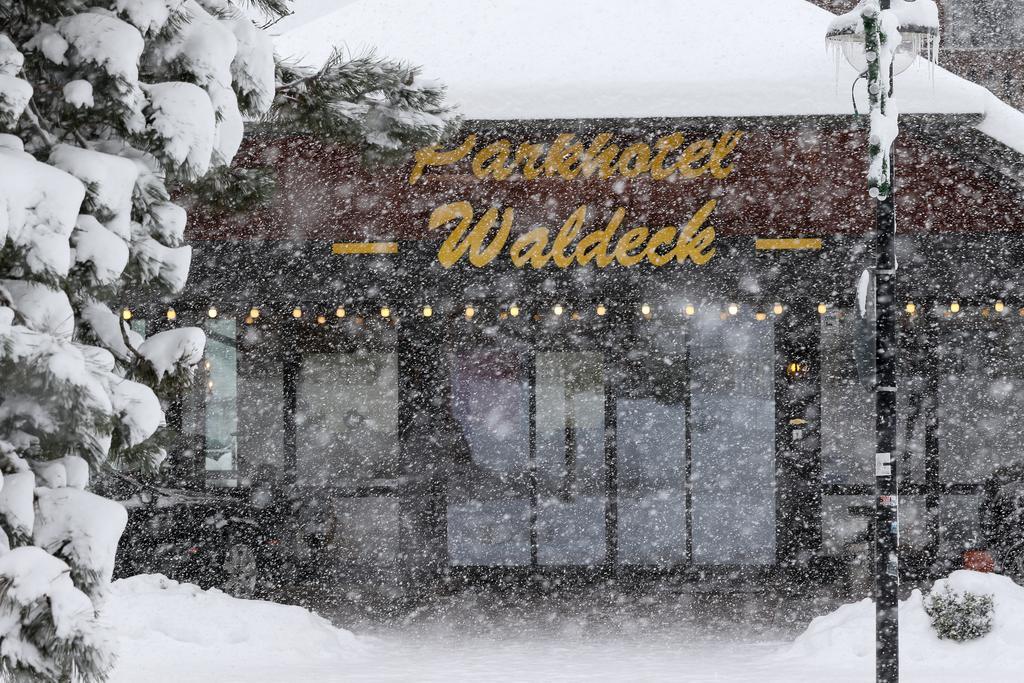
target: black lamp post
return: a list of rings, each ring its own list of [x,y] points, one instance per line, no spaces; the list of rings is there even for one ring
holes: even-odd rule
[[[875,298],[875,382],[876,423],[874,545],[874,591],[876,610],[876,680],[880,683],[897,683],[899,678],[899,633],[898,610],[899,566],[898,480],[897,461],[893,456],[896,440],[897,397],[896,380],[898,341],[896,327],[896,229],[894,156],[890,148],[883,170],[888,172],[887,182],[874,179],[872,191],[876,206],[874,240],[876,263],[874,268]],[[927,52],[932,58],[936,54],[938,31],[936,10],[934,26],[900,25],[901,41],[890,64],[880,64],[880,30],[878,15],[861,14],[863,1],[855,11],[836,19],[826,36],[867,80],[872,109],[877,110],[879,103],[879,69],[888,69],[890,91],[881,98],[883,115],[886,97],[891,97],[894,76],[910,67],[920,52]],[[884,12],[892,7],[890,0],[878,0],[877,9]],[[878,153],[879,141],[872,130],[872,156]]]

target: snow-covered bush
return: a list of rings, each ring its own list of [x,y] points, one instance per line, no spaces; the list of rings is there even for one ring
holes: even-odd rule
[[[992,595],[980,595],[967,591],[960,593],[953,592],[950,586],[946,585],[943,591],[929,593],[925,598],[923,604],[925,611],[931,619],[931,624],[940,639],[948,639],[960,642],[980,638],[991,631],[994,608],[994,601]]]

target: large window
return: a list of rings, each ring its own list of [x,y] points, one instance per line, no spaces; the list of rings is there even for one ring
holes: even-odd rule
[[[872,484],[875,446],[874,394],[870,391],[872,360],[869,348],[872,343],[865,326],[855,314],[833,312],[821,317],[820,358],[821,406],[821,452],[823,481],[827,484]]]
[[[605,527],[606,486],[604,444],[604,399],[603,358],[597,353],[543,352],[536,355],[536,453],[538,473],[538,510],[537,515],[538,561],[542,564],[594,565],[603,562],[606,556]]]
[[[694,320],[690,345],[692,408],[692,479],[693,561],[697,564],[772,564],[775,560],[775,453],[774,338],[772,322],[721,318],[717,315],[698,315]]]
[[[529,371],[524,354],[515,351],[473,350],[458,352],[452,359],[452,407],[458,439],[451,457],[453,469],[448,496],[448,537],[450,562],[455,565],[507,566],[529,565],[531,561],[529,459]]]
[[[261,476],[260,469],[272,468],[278,473],[284,468],[284,379],[283,364],[278,356],[264,352],[257,352],[244,355],[239,359],[238,384],[237,390],[239,410],[237,447],[241,460],[239,466],[245,479],[252,480]]]
[[[207,339],[204,366],[206,371],[205,434],[205,466],[208,484],[233,486],[237,484],[238,429],[237,398],[237,359],[235,339],[236,323],[227,317],[207,320],[206,327]]]
[[[299,485],[347,487],[385,483],[398,475],[399,451],[397,428],[398,403],[397,378],[397,357],[395,353],[360,352],[353,353],[311,353],[302,356],[297,381],[297,395],[295,416],[297,481]]]
[[[618,560],[619,564],[668,567],[688,561],[687,546],[688,529],[686,508],[687,460],[687,407],[686,332],[681,324],[661,324],[659,320],[643,323],[649,332],[630,344],[632,352],[620,361],[620,377],[616,402],[617,487],[618,493]]]
[[[941,365],[939,396],[941,415],[939,437],[942,479],[950,483],[982,482],[996,467],[1024,458],[1024,387],[1024,331],[1018,320],[1002,318],[990,320],[965,316],[942,323],[939,351],[936,359]]]

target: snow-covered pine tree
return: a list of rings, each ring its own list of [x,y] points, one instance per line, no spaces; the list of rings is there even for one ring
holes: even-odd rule
[[[231,0],[0,0],[0,531],[0,679],[19,681],[102,681],[112,668],[114,648],[98,616],[127,514],[120,505],[87,491],[91,472],[112,459],[124,467],[153,467],[163,455],[158,443],[164,417],[160,401],[188,382],[206,344],[201,330],[186,327],[143,338],[120,318],[117,305],[125,294],[173,294],[184,286],[192,254],[183,240],[186,212],[169,199],[175,184],[194,181],[227,166],[240,145],[245,117],[256,119],[275,109],[293,127],[325,121],[323,130],[360,140],[367,150],[394,151],[441,135],[451,116],[439,105],[440,89],[420,86],[409,69],[397,80],[381,75],[380,63],[355,66],[343,76],[338,69],[309,73],[276,64],[270,39]],[[284,13],[282,0],[255,0],[263,11]],[[352,88],[337,86],[351,77]],[[316,107],[333,109],[317,116]]]

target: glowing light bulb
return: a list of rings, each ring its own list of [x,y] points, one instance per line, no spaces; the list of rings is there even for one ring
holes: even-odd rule
[[[303,313],[301,309],[297,307],[292,310],[292,317],[297,319],[302,317]]]
[[[326,323],[326,317],[323,315],[318,315],[316,320],[318,324],[322,325]]]
[[[211,318],[216,318],[218,315],[218,309],[215,307],[210,307],[207,312],[208,317]]]
[[[641,313],[645,316],[649,316],[651,313],[651,308],[648,304],[644,303],[641,307]]]
[[[335,316],[339,318],[344,318],[346,314],[344,307],[338,306],[335,312]]]
[[[260,316],[260,309],[255,307],[254,307],[250,309],[249,313],[249,317],[253,319],[258,319]]]
[[[827,312],[828,308],[826,304],[824,303],[819,303],[817,307],[817,312],[822,315],[823,315]]]
[[[121,313],[122,320],[132,320],[133,315],[130,309],[124,308]]]
[[[997,301],[994,306],[996,312],[1001,313],[1003,313],[1005,309],[1005,304],[1001,301]]]
[[[431,317],[433,313],[432,307],[428,305],[425,305],[422,310],[422,313],[423,317]]]
[[[599,304],[596,308],[596,312],[598,316],[602,316],[606,315],[607,311],[606,306],[603,304]]]
[[[728,305],[727,311],[730,315],[734,316],[738,314],[739,309],[738,304],[732,303]]]
[[[468,319],[472,319],[476,312],[474,306],[467,306],[465,309],[465,317]]]
[[[696,307],[691,304],[687,304],[685,307],[685,313],[687,316],[691,316],[695,314],[695,308]]]
[[[950,305],[949,310],[953,313],[958,313],[960,310],[960,305],[958,301],[953,301]]]
[[[912,302],[907,302],[905,309],[908,314],[913,315],[915,314],[917,309],[916,304]]]
[[[175,309],[171,308],[166,311],[166,316],[168,320],[175,320],[176,318],[176,313]]]
[[[517,305],[513,304],[514,305],[511,305],[509,309],[509,313],[512,317],[516,317],[519,315],[520,311],[519,307]]]
[[[389,307],[385,306],[380,309],[380,314],[382,318],[389,318],[391,314],[391,311]]]
[[[775,303],[772,310],[775,315],[780,315],[783,313],[784,309],[781,303]]]
[[[553,311],[556,316],[560,316],[564,313],[564,309],[561,304],[557,304],[553,307]]]
[[[759,311],[755,313],[755,319],[758,321],[762,321],[766,320],[767,316],[767,314],[761,311]]]

